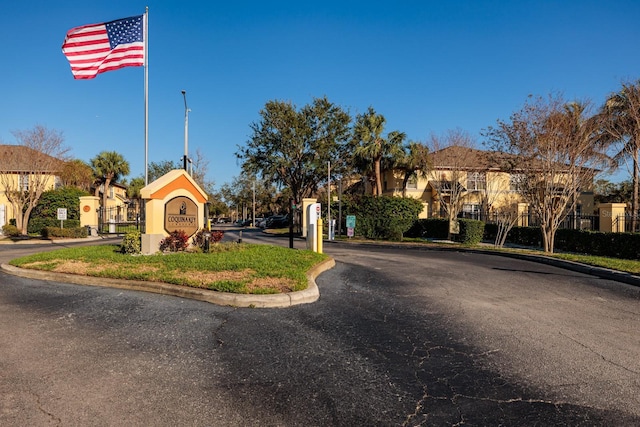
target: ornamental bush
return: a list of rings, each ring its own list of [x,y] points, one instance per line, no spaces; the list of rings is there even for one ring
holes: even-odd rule
[[[55,238],[86,238],[88,234],[87,233],[87,227],[62,228],[58,227],[47,227],[43,228],[41,233],[43,237],[48,239]]]
[[[346,215],[356,215],[356,234],[372,239],[379,239],[402,240],[403,234],[409,230],[423,208],[422,202],[418,199],[384,196],[375,197],[368,195],[364,196],[360,195],[344,200]]]
[[[125,234],[121,246],[121,252],[125,254],[139,254],[141,251],[141,233],[136,230],[134,231],[130,231]]]
[[[5,224],[2,228],[2,232],[4,236],[11,237],[17,237],[21,235],[20,231],[15,225],[11,224]]]
[[[182,230],[177,230],[172,232],[168,236],[161,240],[159,249],[164,252],[166,251],[170,252],[174,252],[183,251],[187,249],[189,245],[189,236]]]
[[[205,229],[201,229],[195,234],[193,239],[193,243],[197,248],[204,249],[205,239],[204,234],[206,231]],[[224,235],[224,232],[219,230],[211,230],[210,233],[209,243],[217,243],[221,241]]]

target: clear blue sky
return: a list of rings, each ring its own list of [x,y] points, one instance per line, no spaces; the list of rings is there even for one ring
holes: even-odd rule
[[[102,74],[91,80],[74,80],[61,48],[66,32],[73,27],[141,14],[149,7],[149,161],[181,160],[184,149],[184,106],[181,90],[186,90],[189,107],[189,147],[192,154],[197,147],[209,160],[209,178],[219,186],[241,173],[234,153],[250,136],[249,124],[259,119],[259,110],[270,100],[290,101],[300,107],[323,95],[355,116],[371,106],[387,118],[386,131],[401,130],[412,140],[425,141],[429,135],[460,127],[481,141],[480,132],[521,107],[529,94],[544,95],[560,90],[567,99],[591,99],[597,106],[625,80],[640,79],[640,1],[618,1],[358,1],[197,1],[123,0],[101,1],[40,0],[25,2],[0,0],[0,49],[1,55],[0,142],[16,143],[11,131],[30,129],[37,124],[62,131],[74,157],[87,161],[103,150],[114,150],[125,156],[132,168],[129,178],[144,175],[144,113],[143,67],[131,67]]]

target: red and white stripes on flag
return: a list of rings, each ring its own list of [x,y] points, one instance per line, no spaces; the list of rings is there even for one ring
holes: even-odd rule
[[[121,19],[105,23],[94,24],[77,27],[68,31],[61,50],[70,62],[72,73],[75,79],[92,79],[98,74],[130,66],[145,66],[145,45],[144,41],[145,33],[145,14],[133,17]]]

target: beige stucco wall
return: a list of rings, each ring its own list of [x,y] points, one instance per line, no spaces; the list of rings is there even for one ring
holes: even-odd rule
[[[19,174],[11,174],[7,175],[0,176],[0,205],[3,205],[5,208],[5,219],[8,224],[10,219],[15,219],[15,213],[13,207],[9,202],[6,196],[6,186],[8,182],[10,188],[17,188],[19,181]],[[46,176],[45,191],[51,190],[55,188],[55,176],[51,175]],[[3,224],[0,224],[0,228]]]
[[[510,174],[506,172],[494,171],[486,171],[486,191],[472,191],[465,194],[462,199],[462,203],[482,204],[482,198],[485,197],[493,209],[502,209],[523,202],[523,198],[515,192],[510,190]],[[452,180],[452,172],[445,170],[433,170],[425,176],[417,177],[417,189],[406,188],[406,195],[420,200],[429,207],[428,211],[430,216],[437,215],[440,209],[440,205],[437,194],[429,185],[429,181],[442,180]],[[384,194],[395,196],[402,196],[402,174],[392,171],[386,171],[383,177],[383,182],[387,182]],[[580,194],[578,201],[583,215],[592,215],[595,211],[594,195],[591,188],[587,188]],[[467,172],[463,171],[456,172],[458,180],[463,186],[467,188]]]

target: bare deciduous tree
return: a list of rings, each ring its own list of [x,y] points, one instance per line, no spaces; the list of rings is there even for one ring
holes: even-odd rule
[[[517,223],[519,219],[518,204],[518,198],[517,194],[512,193],[510,194],[505,194],[498,208],[494,209],[493,213],[497,229],[496,237],[494,243],[494,247],[503,247],[506,241],[509,232]]]
[[[27,234],[27,226],[31,213],[44,191],[55,188],[55,177],[62,167],[69,149],[63,145],[64,140],[61,132],[49,129],[37,124],[33,129],[13,132],[18,144],[14,146],[3,145],[0,157],[0,186],[4,189],[6,198],[12,207],[17,227],[23,234]]]
[[[589,116],[589,102],[576,102],[568,103],[559,95],[551,95],[545,98],[539,97],[533,98],[526,102],[523,108],[512,115],[509,122],[499,120],[496,128],[489,128],[486,134],[496,149],[512,156],[505,156],[505,169],[518,176],[519,192],[539,219],[543,240],[543,248],[545,252],[553,252],[555,234],[561,223],[575,207],[581,190],[591,185],[597,172],[608,165],[603,146],[599,146],[601,128],[596,116]]]
[[[432,135],[430,139],[431,162],[434,170],[439,170],[439,176],[429,183],[436,192],[441,211],[450,223],[455,220],[462,209],[464,197],[467,193],[465,183],[469,168],[473,163],[473,141],[467,132],[457,129],[449,131],[442,137]]]

